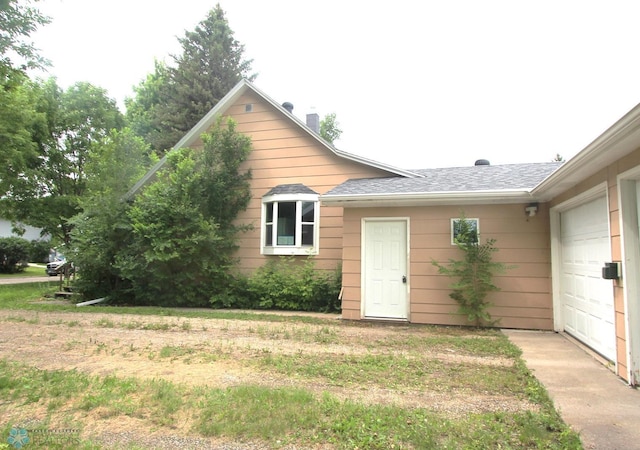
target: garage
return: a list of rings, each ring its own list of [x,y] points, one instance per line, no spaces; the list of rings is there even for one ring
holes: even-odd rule
[[[607,199],[604,195],[560,213],[560,230],[561,278],[560,289],[562,313],[562,329],[611,361],[616,361],[613,292],[612,282],[602,278],[602,268],[605,262],[610,261],[611,257]]]

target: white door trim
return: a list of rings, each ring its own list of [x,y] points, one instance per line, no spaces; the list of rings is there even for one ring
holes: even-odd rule
[[[361,317],[365,319],[366,309],[365,311],[367,294],[366,289],[366,258],[367,254],[366,235],[366,224],[370,222],[404,222],[406,233],[406,267],[407,275],[405,304],[406,318],[395,319],[401,321],[411,321],[410,306],[410,285],[411,281],[410,270],[410,217],[365,217],[361,219],[361,299],[360,303],[361,309]],[[394,319],[385,319],[389,321]]]
[[[638,197],[636,184],[640,183],[640,165],[636,167],[618,175],[617,180],[619,207],[619,216],[621,240],[622,277],[618,285],[622,282],[624,312],[627,365],[627,378],[630,384],[635,385],[640,384],[640,274],[640,242],[638,218]]]

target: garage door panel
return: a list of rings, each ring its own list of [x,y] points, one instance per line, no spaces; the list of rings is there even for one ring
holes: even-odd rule
[[[601,279],[601,268],[610,258],[609,218],[606,197],[602,197],[561,213],[561,257],[562,265],[561,296],[564,323],[563,329],[611,360],[615,359],[615,339],[613,297],[613,289],[610,281]]]

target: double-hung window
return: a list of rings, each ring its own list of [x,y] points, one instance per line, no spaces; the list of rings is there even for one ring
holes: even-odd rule
[[[319,228],[318,224],[319,212],[318,194],[301,184],[276,186],[262,198],[262,221],[261,248],[262,254],[282,255],[311,254],[318,254],[318,244]]]

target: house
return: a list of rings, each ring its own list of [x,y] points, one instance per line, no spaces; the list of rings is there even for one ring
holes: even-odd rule
[[[202,148],[201,137],[221,114],[237,121],[237,130],[251,137],[254,149],[245,165],[252,170],[252,200],[238,221],[255,225],[252,231],[242,236],[238,255],[242,269],[249,273],[276,255],[314,255],[320,269],[332,269],[341,263],[343,275],[342,312],[344,318],[439,324],[465,324],[465,318],[457,314],[457,306],[449,297],[450,279],[438,273],[431,260],[443,262],[458,255],[453,240],[456,220],[463,214],[476,226],[482,240],[493,237],[499,250],[494,259],[515,267],[495,279],[502,291],[491,294],[491,313],[501,327],[566,331],[611,362],[616,373],[632,385],[640,378],[640,242],[637,181],[640,177],[640,106],[630,112],[568,162],[492,166],[483,160],[467,167],[417,170],[404,170],[338,150],[318,136],[318,116],[309,115],[305,124],[292,115],[289,103],[279,104],[246,80],[239,82],[175,147]],[[163,159],[130,191],[131,196],[144,186],[165,163]]]
[[[546,329],[569,333],[609,361],[618,375],[634,386],[639,383],[640,371],[640,239],[639,227],[640,177],[640,104],[623,117],[572,159],[550,171],[536,183],[533,171],[546,170],[549,166],[541,165],[487,166],[419,171],[425,178],[372,180],[349,180],[322,196],[323,205],[343,206],[343,317],[352,319],[381,318],[422,323],[461,324],[464,319],[454,314],[456,307],[448,297],[448,280],[439,275],[429,261],[433,259],[443,262],[454,255],[452,222],[463,210],[466,217],[473,218],[482,238],[496,238],[499,250],[494,259],[517,266],[495,281],[502,290],[492,295],[491,315],[504,327]]]
[[[27,240],[31,241],[36,240],[48,240],[51,238],[48,235],[42,236],[40,228],[36,228],[28,225],[20,224],[20,226],[24,228],[24,235],[19,235],[13,232],[13,226],[11,221],[0,217],[0,237],[20,237]]]

